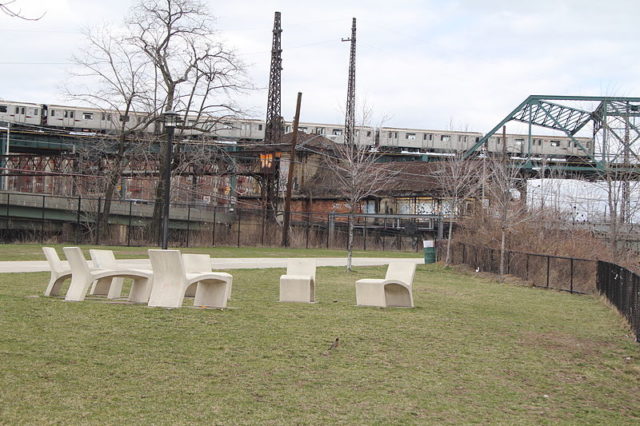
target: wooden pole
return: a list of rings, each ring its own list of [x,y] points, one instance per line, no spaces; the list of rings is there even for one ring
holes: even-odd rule
[[[287,247],[289,246],[290,209],[292,192],[292,185],[294,173],[294,169],[296,154],[296,149],[301,101],[302,93],[298,91],[296,109],[293,126],[293,132],[292,137],[290,158],[286,191],[284,211],[283,229],[282,238],[282,246]]]

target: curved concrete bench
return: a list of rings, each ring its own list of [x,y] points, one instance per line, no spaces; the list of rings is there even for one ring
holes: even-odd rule
[[[212,272],[212,265],[210,255],[204,254],[182,254],[185,270],[188,273],[214,273],[222,280],[227,282],[227,300],[230,300],[232,288],[233,276],[230,274],[222,272]],[[196,293],[198,283],[193,283],[186,289],[185,296],[190,297],[194,297]]]
[[[55,248],[49,247],[42,247],[45,256],[51,271],[50,279],[47,287],[44,293],[45,296],[57,296],[64,281],[71,278],[71,269],[62,262],[59,257]]]
[[[208,272],[202,273],[187,273],[180,250],[148,250],[154,276],[154,280],[148,306],[175,308],[182,306],[187,287],[198,282],[195,295],[194,306],[225,308],[227,303],[228,283],[219,273]]]
[[[279,300],[282,302],[296,302],[311,303],[315,302],[316,259],[289,259],[287,265],[287,270],[286,274],[280,277],[280,295]]]
[[[99,281],[105,279],[110,280],[115,277],[128,278],[133,279],[133,283],[128,300],[132,302],[141,303],[147,303],[151,289],[153,276],[150,271],[127,269],[91,269],[88,264],[80,248],[76,247],[65,247],[63,250],[71,268],[72,276],[71,283],[66,295],[65,300],[70,301],[81,301],[85,299],[87,292],[94,281]]]
[[[89,294],[107,296],[108,299],[114,299],[120,297],[122,289],[124,278],[120,277],[114,278],[105,278],[93,282]],[[120,269],[112,250],[94,249],[90,249],[89,252],[94,268],[99,269]]]
[[[412,292],[412,284],[416,267],[415,263],[403,262],[392,262],[389,265],[384,279],[364,279],[356,281],[356,301],[357,305],[362,306],[392,307],[414,307]]]

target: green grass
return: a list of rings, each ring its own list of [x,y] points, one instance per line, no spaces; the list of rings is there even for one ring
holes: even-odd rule
[[[273,257],[279,258],[286,257],[346,257],[346,250],[306,249],[255,247],[191,247],[189,248],[179,248],[184,252],[209,254],[214,257],[229,258],[239,257],[246,258],[262,257],[266,258]],[[13,261],[44,260],[42,249],[43,244],[0,244],[0,261]],[[92,245],[80,245],[85,251],[92,248],[113,250],[117,258],[139,258],[148,256],[147,250],[154,247],[99,246]],[[422,257],[422,252],[408,252],[363,250],[354,250],[353,255],[357,257],[395,257],[399,258],[414,257]],[[70,246],[74,244],[44,244],[44,245],[57,248],[59,253],[62,253],[62,247]]]
[[[502,284],[448,270],[438,265],[419,266],[414,285],[415,309],[383,309],[355,307],[354,280],[366,277],[382,277],[383,267],[361,268],[349,275],[340,268],[318,268],[318,304],[278,303],[278,277],[284,270],[234,270],[234,296],[225,311],[188,308],[170,310],[92,300],[73,304],[56,298],[36,297],[43,292],[49,274],[0,274],[0,424],[77,423],[205,423],[209,424],[444,423],[582,423],[632,424],[640,422],[640,350],[617,313],[596,298]],[[337,336],[342,343],[336,350],[326,350]]]

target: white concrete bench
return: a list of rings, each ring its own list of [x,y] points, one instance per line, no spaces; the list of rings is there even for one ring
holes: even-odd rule
[[[356,305],[363,306],[392,307],[414,307],[412,292],[412,283],[414,278],[416,266],[415,263],[405,262],[392,262],[389,265],[384,279],[363,279],[356,281]]]
[[[286,274],[280,277],[280,295],[279,300],[282,302],[296,302],[311,303],[315,302],[316,259],[289,259],[287,265],[287,270]]]

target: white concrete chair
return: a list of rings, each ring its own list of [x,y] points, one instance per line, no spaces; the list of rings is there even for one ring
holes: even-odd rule
[[[103,278],[93,282],[89,294],[94,295],[107,296],[108,299],[114,299],[120,297],[121,295],[124,278],[118,277],[113,278]],[[99,269],[119,269],[119,266],[112,250],[92,249],[89,252],[94,268]]]
[[[280,302],[298,302],[311,303],[315,302],[316,259],[289,259],[288,261],[286,274],[280,277]]]
[[[57,296],[64,281],[71,278],[71,269],[61,261],[54,247],[42,247],[42,249],[50,267],[51,271],[50,279],[47,287],[44,293],[45,296]]]
[[[213,272],[212,269],[211,257],[206,254],[184,254],[182,255],[186,273],[197,273],[212,272],[218,275],[222,280],[226,281],[228,285],[227,288],[228,293],[227,296],[227,300],[230,300],[233,278],[231,274],[220,272]],[[192,283],[187,289],[185,293],[185,297],[194,297],[197,289],[197,283]]]
[[[384,279],[363,279],[356,281],[356,301],[358,306],[397,307],[414,307],[412,292],[412,285],[416,267],[415,263],[405,262],[392,262],[389,265]]]
[[[179,250],[148,250],[154,276],[154,282],[149,301],[149,306],[174,308],[181,307],[188,287],[194,283],[198,283],[194,300],[194,306],[200,306],[220,308],[225,308],[227,303],[228,282],[217,273],[210,272],[196,273],[190,273],[186,271],[182,255]]]
[[[93,282],[105,279],[110,280],[115,277],[128,278],[133,279],[133,284],[128,299],[129,301],[139,303],[147,303],[152,285],[153,276],[151,271],[138,270],[132,269],[94,269],[90,268],[80,248],[76,247],[65,247],[63,250],[71,268],[72,276],[71,283],[66,295],[65,300],[70,301],[80,301],[84,300],[88,290]]]

